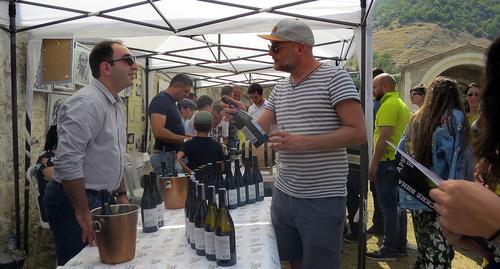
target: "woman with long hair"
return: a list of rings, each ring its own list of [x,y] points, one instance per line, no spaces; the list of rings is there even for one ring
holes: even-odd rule
[[[500,268],[500,130],[500,37],[497,37],[487,51],[486,56],[485,77],[482,91],[483,95],[478,126],[481,131],[475,148],[479,161],[475,172],[477,182],[470,182],[459,180],[441,183],[438,188],[431,191],[431,197],[436,201],[434,208],[440,216],[439,221],[449,241],[474,250],[484,256],[484,248],[480,248],[468,238],[463,236],[479,236],[488,240],[491,248],[489,254],[485,256],[488,262],[484,264],[485,268]]]
[[[472,178],[472,150],[469,144],[470,128],[460,98],[457,82],[447,77],[437,77],[428,90],[422,107],[412,117],[405,133],[398,147],[411,155],[418,161],[444,179],[465,178]],[[414,231],[417,243],[418,251],[415,268],[451,268],[451,261],[453,257],[453,251],[444,236],[437,222],[437,214],[405,192],[400,190],[400,207],[411,210],[414,226]]]

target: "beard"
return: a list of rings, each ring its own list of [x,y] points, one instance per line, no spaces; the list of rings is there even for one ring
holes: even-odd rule
[[[281,61],[281,63],[274,62],[274,69],[278,71],[282,71],[284,72],[291,73],[295,68],[297,64],[296,61],[297,63],[296,58],[291,56]]]

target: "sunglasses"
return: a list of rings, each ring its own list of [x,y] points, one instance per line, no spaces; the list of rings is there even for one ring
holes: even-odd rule
[[[466,96],[469,97],[473,96],[477,97],[480,95],[477,93],[467,93]]]
[[[291,43],[284,44],[281,46],[279,46],[275,43],[271,45],[268,45],[269,51],[273,52],[274,54],[278,54],[281,49],[288,44],[289,44]]]
[[[130,66],[134,64],[136,61],[136,57],[132,55],[126,55],[121,58],[113,60],[108,60],[107,62],[111,64],[112,64],[117,61],[123,61]]]

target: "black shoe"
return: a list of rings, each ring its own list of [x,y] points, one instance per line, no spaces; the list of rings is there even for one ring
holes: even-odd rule
[[[382,247],[382,248],[376,251],[372,252],[366,254],[366,257],[372,260],[379,261],[394,261],[400,258],[407,256],[407,252],[389,251]]]
[[[347,243],[357,243],[359,238],[357,237],[359,236],[352,234],[354,233],[350,233],[348,234],[343,237],[343,241]]]
[[[373,224],[369,229],[366,230],[366,233],[369,234],[380,236],[384,235],[383,234],[383,230],[381,229],[376,228]]]

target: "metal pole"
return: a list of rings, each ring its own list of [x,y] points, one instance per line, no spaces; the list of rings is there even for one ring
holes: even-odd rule
[[[359,191],[360,195],[359,200],[360,210],[358,226],[359,231],[358,258],[357,268],[365,269],[366,263],[365,257],[366,251],[366,235],[367,213],[368,164],[369,160],[368,155],[368,144],[366,143],[361,146],[360,157],[360,162],[361,166],[360,177],[361,182]],[[367,72],[366,61],[366,23],[364,19],[366,12],[366,0],[360,0],[361,14],[361,64],[360,68],[361,74],[360,78],[361,98],[363,108],[366,108],[366,99],[365,95],[367,90],[366,87],[366,76]]]
[[[20,223],[21,222],[20,215],[20,208],[19,185],[19,165],[18,142],[17,140],[18,136],[18,127],[17,87],[17,74],[16,35],[16,21],[15,23],[16,11],[15,0],[9,0],[9,18],[10,24],[9,28],[10,36],[10,51],[11,81],[11,99],[12,121],[12,147],[13,161],[14,183],[15,211],[16,249],[21,249]]]
[[[149,124],[147,112],[148,111],[149,91],[149,77],[150,73],[149,64],[149,58],[146,58],[145,65],[145,77],[144,75],[145,81],[145,89],[144,100],[146,115],[145,125],[144,138],[142,145],[142,152],[146,152],[147,148],[148,136],[148,132]]]

